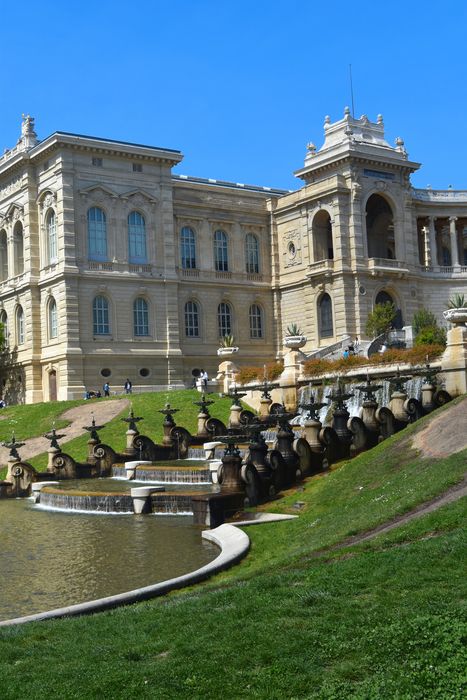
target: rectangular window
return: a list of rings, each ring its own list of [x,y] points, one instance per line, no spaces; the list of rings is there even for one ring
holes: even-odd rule
[[[135,172],[139,172],[139,173],[143,172],[143,168],[142,164],[137,163],[133,163],[132,168],[134,173]]]
[[[101,167],[103,166],[103,162],[102,158],[97,157],[93,157],[92,160],[92,165],[97,167]]]

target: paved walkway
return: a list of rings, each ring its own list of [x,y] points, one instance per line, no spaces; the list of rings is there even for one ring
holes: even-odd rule
[[[92,400],[88,403],[69,409],[59,416],[60,419],[70,421],[70,425],[59,431],[65,433],[66,437],[60,441],[60,446],[65,446],[67,442],[85,433],[83,426],[91,424],[92,416],[93,412],[97,424],[105,424],[129,407],[129,400],[125,398],[109,401],[104,401]],[[46,451],[50,443],[41,436],[25,439],[25,445],[20,449],[20,453],[22,460],[27,460]],[[0,446],[0,465],[6,465],[8,460],[9,452],[7,448]]]

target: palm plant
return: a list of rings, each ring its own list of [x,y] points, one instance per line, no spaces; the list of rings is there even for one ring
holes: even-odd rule
[[[302,334],[302,329],[295,323],[291,323],[291,324],[287,326],[286,333],[289,336],[301,336]]]
[[[465,298],[464,294],[460,294],[456,293],[454,296],[449,299],[448,306],[449,309],[458,309],[467,308],[467,300],[465,300]]]

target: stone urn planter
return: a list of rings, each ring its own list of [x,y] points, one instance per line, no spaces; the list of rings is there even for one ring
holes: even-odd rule
[[[297,350],[304,346],[307,341],[307,337],[303,335],[288,335],[283,338],[284,345],[288,348],[292,350]]]
[[[218,348],[217,353],[218,357],[227,357],[232,355],[238,352],[239,351],[239,347],[235,346],[231,346],[229,347],[222,347]]]
[[[444,319],[456,326],[462,326],[467,324],[467,308],[463,307],[464,308],[451,308],[443,312]]]

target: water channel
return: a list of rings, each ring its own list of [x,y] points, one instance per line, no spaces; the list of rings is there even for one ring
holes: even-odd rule
[[[36,613],[119,593],[155,583],[195,570],[215,558],[219,552],[217,547],[201,538],[201,529],[193,526],[191,517],[123,514],[117,515],[48,511],[36,506],[30,499],[0,500],[0,522],[2,526],[2,545],[0,552],[1,591],[0,596],[0,620]]]

